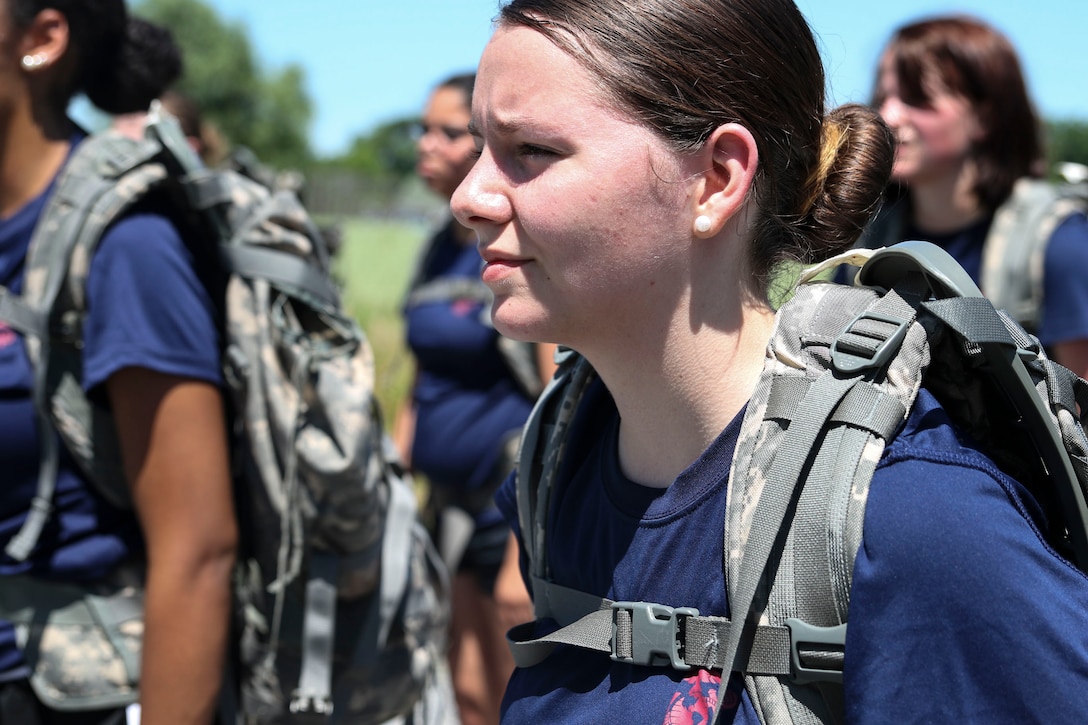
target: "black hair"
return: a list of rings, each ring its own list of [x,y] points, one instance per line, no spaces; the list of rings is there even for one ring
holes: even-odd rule
[[[464,94],[466,107],[471,107],[474,86],[476,77],[474,73],[462,73],[448,77],[437,85],[436,88],[450,88],[459,90]]]
[[[69,66],[72,70],[63,87],[56,90],[64,103],[82,91],[96,107],[110,114],[129,113],[148,109],[149,104],[180,77],[183,69],[181,52],[169,30],[128,14],[124,0],[8,0],[9,15],[15,28],[27,28],[39,13],[52,8],[66,16],[70,35],[69,52],[75,56]]]

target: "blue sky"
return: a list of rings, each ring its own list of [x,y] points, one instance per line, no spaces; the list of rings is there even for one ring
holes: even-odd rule
[[[244,24],[262,65],[273,69],[295,62],[305,69],[308,90],[316,111],[310,132],[315,150],[326,156],[344,151],[353,138],[380,123],[418,112],[432,84],[448,75],[474,68],[489,35],[498,0],[282,0],[207,0],[225,21]],[[980,15],[1008,34],[1020,52],[1036,104],[1044,117],[1088,119],[1088,0],[907,0],[899,3],[879,0],[796,0],[818,36],[829,78],[829,98],[834,104],[866,100],[876,57],[890,32],[896,25],[923,15],[955,11]]]

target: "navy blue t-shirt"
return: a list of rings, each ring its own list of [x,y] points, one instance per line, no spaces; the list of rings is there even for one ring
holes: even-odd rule
[[[497,347],[498,334],[485,318],[490,312],[485,303],[469,298],[417,304],[406,310],[407,341],[419,368],[414,393],[416,424],[412,455],[413,466],[425,474],[433,485],[462,490],[476,489],[486,484],[498,460],[501,444],[505,437],[522,426],[532,408],[532,401],[520,390]],[[420,279],[425,282],[440,278],[479,278],[482,261],[474,245],[459,244],[448,225],[430,242],[433,246]]]
[[[121,368],[138,367],[215,383],[220,383],[219,346],[213,303],[176,228],[164,217],[150,213],[134,213],[115,224],[105,235],[92,262],[87,285],[88,315],[84,325],[84,389],[101,396],[101,384]],[[103,576],[120,563],[142,552],[142,538],[134,516],[110,506],[88,486],[69,458],[63,455],[53,502],[55,510],[29,560],[19,564],[0,552],[0,576],[25,574],[68,581],[87,581]],[[37,485],[40,444],[38,423],[31,397],[33,375],[21,336],[0,323],[0,468],[4,473],[4,484],[0,491],[0,551],[21,528]],[[17,294],[22,291],[25,257],[31,236],[52,187],[0,224],[0,283]],[[0,621],[0,681],[26,675],[10,626]]]
[[[1051,550],[1039,532],[1046,524],[1030,496],[959,435],[936,400],[924,389],[904,428],[887,449],[874,476],[867,505],[863,541],[855,564],[844,676],[847,721],[853,723],[928,722],[1072,722],[1088,708],[1088,579]],[[705,615],[728,615],[721,562],[727,481],[742,413],[667,490],[644,488],[622,476],[617,455],[618,416],[603,386],[597,383],[572,430],[571,441],[587,441],[568,454],[575,472],[559,476],[549,520],[549,559],[558,583],[617,600],[649,601],[697,608]],[[717,705],[718,674],[706,671],[680,672],[613,663],[607,655],[561,646],[542,664],[514,671],[503,704],[503,723],[623,722],[628,725],[691,725],[709,722]],[[754,725],[759,722],[739,676],[732,677],[720,722]],[[517,529],[515,494],[511,477],[499,492],[497,503]]]

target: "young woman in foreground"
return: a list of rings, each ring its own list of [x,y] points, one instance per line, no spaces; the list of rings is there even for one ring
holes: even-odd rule
[[[552,494],[547,543],[555,583],[612,600],[659,602],[728,617],[722,562],[726,485],[743,410],[755,386],[775,319],[767,299],[769,281],[782,260],[814,261],[850,247],[871,215],[888,178],[893,152],[887,129],[871,111],[853,105],[824,113],[824,74],[811,30],[790,0],[516,0],[503,8],[478,70],[471,126],[481,156],[451,201],[457,219],[477,232],[497,329],[513,338],[561,343],[582,353],[599,375],[570,428],[565,459]],[[914,721],[977,722],[1061,721],[1083,710],[1088,685],[1088,580],[1043,544],[1037,510],[1023,489],[959,436],[936,401],[923,391],[912,415],[886,450],[872,483],[851,597],[844,692],[847,721],[868,723]],[[504,701],[505,723],[649,723],[758,722],[742,677],[733,673],[719,703],[719,671],[652,668],[613,662],[607,654],[561,647],[537,666],[515,671]],[[514,488],[508,480],[497,500],[516,527]]]

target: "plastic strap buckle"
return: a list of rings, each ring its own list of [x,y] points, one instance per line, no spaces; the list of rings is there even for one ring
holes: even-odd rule
[[[681,653],[682,641],[680,634],[681,618],[700,615],[698,609],[687,607],[675,608],[659,604],[643,602],[614,602],[612,606],[612,648],[611,659],[618,662],[646,666],[670,666],[675,669],[683,671],[694,669],[685,662]],[[618,610],[629,610],[631,617],[631,656],[622,656],[617,653],[618,632],[617,615]]]
[[[831,344],[831,362],[835,369],[842,373],[852,374],[868,369],[881,367],[895,355],[906,335],[911,321],[867,310],[859,314]],[[895,326],[889,334],[878,333],[870,324],[863,332],[858,329],[863,320]],[[874,347],[870,348],[860,342],[844,339],[848,334],[856,338],[864,338],[875,343]]]
[[[296,692],[289,705],[289,711],[293,714],[299,714],[314,713],[320,715],[331,715],[333,711],[333,704],[332,700],[326,697],[318,697],[300,694]]]
[[[825,682],[842,683],[843,677],[842,664],[845,650],[846,624],[829,627],[814,626],[797,619],[790,618],[784,623],[790,632],[791,681],[797,684],[807,684],[815,682]],[[813,666],[813,659],[822,659],[832,667]],[[802,656],[806,657],[807,665],[802,662]],[[800,653],[803,648],[805,654]]]

